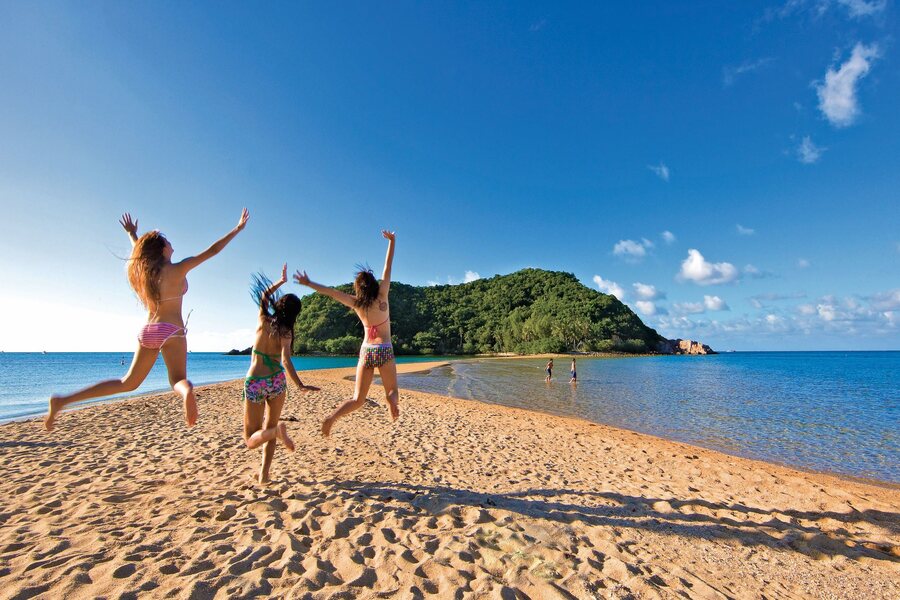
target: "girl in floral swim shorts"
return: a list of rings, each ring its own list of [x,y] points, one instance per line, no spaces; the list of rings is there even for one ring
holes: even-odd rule
[[[244,440],[250,449],[265,445],[260,472],[258,478],[260,483],[267,482],[277,440],[281,441],[289,452],[293,452],[295,448],[284,423],[278,422],[286,397],[287,375],[300,391],[314,391],[320,388],[303,385],[291,361],[294,323],[301,309],[301,300],[294,294],[279,296],[276,292],[287,280],[287,268],[284,264],[281,279],[273,284],[260,274],[254,276],[254,285],[251,293],[259,304],[258,325],[252,352],[251,363],[243,388],[244,412]]]

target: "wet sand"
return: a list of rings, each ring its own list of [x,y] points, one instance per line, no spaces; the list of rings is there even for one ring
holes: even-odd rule
[[[240,381],[198,387],[201,413],[197,428],[186,430],[175,394],[158,394],[61,413],[54,432],[47,434],[38,419],[0,425],[0,598],[131,598],[138,597],[217,598],[264,596],[300,598],[762,598],[900,598],[900,489],[789,469],[583,421],[402,390],[400,421],[391,424],[381,388],[372,388],[367,406],[336,424],[330,440],[317,435],[321,420],[353,391],[347,369],[301,373],[303,380],[323,389],[307,395],[291,389],[283,417],[298,448],[294,455],[277,448],[269,485],[255,483],[261,450],[247,450],[242,439]],[[420,362],[402,369],[429,368]]]

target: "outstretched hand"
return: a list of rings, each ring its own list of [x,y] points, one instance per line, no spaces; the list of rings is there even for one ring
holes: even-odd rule
[[[281,279],[280,277],[279,283],[283,283],[282,284],[287,282],[287,263],[283,264]]]
[[[386,230],[382,230],[382,234],[384,238],[388,239],[390,241],[395,241],[395,232]]]
[[[295,273],[293,277],[295,282],[300,285],[309,286],[310,279],[306,272],[298,270]]]
[[[242,211],[241,216],[237,225],[235,229],[239,232],[244,228],[249,219],[249,212],[247,208],[243,208]]]
[[[127,233],[132,236],[137,237],[137,232],[138,220],[132,220],[130,213],[124,213],[119,221],[120,224]]]

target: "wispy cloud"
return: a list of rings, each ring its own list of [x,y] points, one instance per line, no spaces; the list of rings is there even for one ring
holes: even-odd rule
[[[868,16],[873,16],[884,11],[887,4],[887,0],[837,0],[838,4],[846,7],[850,16],[856,18]]]
[[[664,181],[668,182],[670,178],[670,170],[668,166],[660,161],[660,165],[648,165],[648,169],[655,173],[658,177]]]
[[[712,263],[707,261],[697,249],[688,249],[688,256],[682,263],[677,279],[684,281],[690,281],[700,285],[710,285],[728,283],[737,280],[740,274],[738,270],[733,264],[726,262]]]
[[[654,243],[643,237],[641,241],[629,240],[621,240],[614,245],[613,254],[630,261],[639,261],[647,255],[649,249],[654,247]]]
[[[764,308],[772,302],[795,299],[805,298],[806,294],[802,292],[797,292],[795,293],[786,294],[774,293],[764,293],[751,296],[749,299],[750,304],[755,308],[759,309]]]
[[[530,25],[529,30],[531,32],[535,32],[539,31],[545,27],[547,23],[547,20],[543,18],[535,22]]]
[[[666,298],[665,292],[660,291],[653,285],[637,282],[632,285],[636,297],[643,300],[651,300]]]
[[[648,300],[639,300],[634,303],[638,311],[643,315],[647,316],[664,315],[669,313],[664,308],[657,305],[654,301]]]
[[[670,231],[666,230],[661,233],[662,238],[666,244],[673,244],[676,240],[676,236]]]
[[[692,302],[676,303],[672,305],[673,311],[677,314],[700,314],[709,311],[730,311],[730,308],[726,302],[718,296],[708,295],[704,295],[703,302]]]
[[[456,285],[460,283],[469,283],[477,280],[481,278],[480,274],[474,271],[467,270],[461,280],[458,279],[452,276],[447,276],[446,281],[434,280],[426,280],[426,286],[451,285]]]
[[[757,71],[764,67],[774,60],[770,57],[766,57],[750,61],[746,61],[737,66],[727,66],[723,68],[723,86],[726,87],[733,85],[737,78],[745,74]]]
[[[798,268],[803,269],[810,267],[811,264],[810,261],[804,258],[799,258],[796,263]]]
[[[736,230],[739,235],[746,236],[750,236],[755,234],[755,229],[745,227],[740,224],[736,224]]]
[[[477,280],[481,278],[480,274],[474,271],[465,271],[463,282],[465,283],[469,283],[473,281]]]
[[[816,146],[809,136],[804,136],[801,140],[796,149],[797,157],[802,164],[812,164],[816,163],[827,148]]]
[[[837,68],[829,68],[823,82],[814,82],[819,100],[819,109],[831,124],[836,127],[846,127],[854,123],[860,112],[857,97],[857,84],[870,70],[872,62],[879,57],[879,49],[877,44],[865,45],[857,43],[854,47],[848,60]]]
[[[600,275],[594,275],[593,279],[594,283],[598,286],[599,290],[605,293],[613,295],[621,301],[625,299],[625,290],[618,283],[608,280],[603,279]]]

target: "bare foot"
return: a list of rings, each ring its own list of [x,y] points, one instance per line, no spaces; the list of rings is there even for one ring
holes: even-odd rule
[[[195,393],[192,388],[184,398],[184,402],[183,402],[187,427],[192,427],[196,424],[198,417],[198,410]]]
[[[44,420],[44,426],[47,431],[53,431],[55,418],[61,407],[61,400],[54,395],[50,397],[48,404],[48,413]]]
[[[258,483],[263,484],[269,483],[270,479],[269,475],[266,473],[260,472],[257,479]]]
[[[287,432],[286,424],[280,421],[276,427],[276,436],[284,445],[286,449],[290,452],[295,452],[295,446],[293,441],[289,436]]]
[[[324,420],[321,427],[321,430],[323,437],[329,437],[331,429],[333,425],[333,419],[329,417]]]
[[[399,416],[399,404],[397,400],[392,400],[388,397],[389,410],[391,415],[392,421],[396,421]]]

